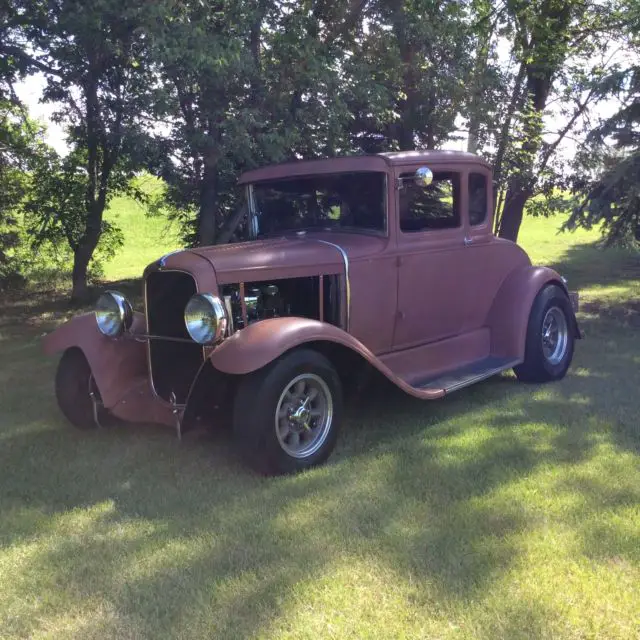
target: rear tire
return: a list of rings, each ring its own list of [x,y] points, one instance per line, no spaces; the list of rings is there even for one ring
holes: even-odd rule
[[[55,380],[55,394],[60,409],[69,422],[74,426],[81,429],[91,429],[97,426],[94,417],[93,402],[90,395],[90,390],[96,395],[96,399],[100,401],[99,393],[94,381],[90,366],[83,352],[78,348],[70,348],[64,352],[58,365]]]
[[[262,369],[243,378],[236,392],[234,407],[234,438],[237,450],[249,465],[259,472],[268,475],[295,473],[324,463],[334,449],[342,417],[343,399],[339,376],[327,358],[312,349],[299,349],[289,353]]]
[[[525,347],[525,361],[513,369],[519,381],[539,383],[563,379],[572,361],[575,341],[575,320],[570,301],[565,291],[556,285],[549,285],[540,291],[533,304],[528,323]]]

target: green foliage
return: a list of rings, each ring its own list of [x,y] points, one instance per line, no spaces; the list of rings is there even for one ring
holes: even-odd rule
[[[0,100],[0,289],[16,286],[24,282],[25,274],[28,267],[25,253],[22,249],[25,243],[24,232],[20,223],[20,212],[22,201],[30,189],[31,183],[28,172],[38,163],[45,148],[42,138],[42,129],[26,117],[20,107],[6,100]]]
[[[52,174],[46,184],[52,193],[36,188],[29,198],[33,205],[29,209],[30,218],[40,215],[36,204],[43,204],[41,224],[37,230],[37,238],[65,239],[73,252],[73,297],[82,298],[86,293],[87,271],[97,246],[108,256],[118,245],[117,231],[103,222],[103,214],[111,196],[126,189],[136,170],[144,163],[147,137],[145,119],[155,96],[153,71],[147,63],[147,41],[141,31],[140,8],[122,0],[97,0],[89,5],[81,0],[60,0],[44,3],[39,0],[14,0],[20,18],[7,33],[8,48],[32,70],[45,72],[47,83],[43,98],[61,105],[56,118],[66,126],[72,156],[65,165],[48,167]],[[45,162],[40,171],[43,180],[47,179]]]
[[[51,152],[37,163],[30,175],[30,188],[23,204],[24,223],[30,246],[37,253],[49,250],[58,265],[73,259],[73,254],[79,247],[85,232],[87,207],[86,202],[87,183],[85,154],[76,150],[63,159]],[[102,218],[99,240],[90,263],[91,276],[98,277],[103,273],[103,263],[111,259],[123,244],[122,231],[115,225]],[[122,193],[141,198],[132,184],[112,184],[106,200],[106,207],[115,195]]]
[[[627,22],[631,37],[628,43],[626,64],[622,65],[604,79],[609,92],[617,96],[622,104],[621,108],[601,125],[590,132],[586,149],[576,159],[579,164],[578,174],[574,182],[574,192],[581,198],[566,226],[570,228],[600,226],[608,244],[619,244],[636,243],[640,241],[640,42],[638,34],[640,23],[640,6],[630,2]]]
[[[606,76],[611,71],[608,53],[611,36],[619,31],[619,1],[595,2],[548,0],[525,2],[516,0],[494,6],[496,32],[510,47],[508,64],[492,59],[502,80],[502,103],[478,133],[479,147],[492,161],[497,185],[497,220],[501,235],[513,239],[517,238],[525,207],[530,199],[538,194],[550,194],[554,189],[566,187],[567,168],[558,154],[568,137],[585,135],[580,129],[590,126],[589,115],[591,108],[611,92],[606,85]],[[548,131],[551,121],[556,126]]]
[[[575,200],[570,193],[555,189],[545,193],[540,193],[528,201],[526,207],[526,214],[535,217],[548,217],[560,214],[564,216],[571,212],[575,204]]]
[[[432,1],[351,3],[340,7],[335,4],[295,2],[285,7],[277,3],[210,2],[159,3],[153,10],[163,17],[151,20],[148,28],[153,44],[153,57],[163,73],[165,100],[161,103],[180,118],[172,122],[169,138],[163,140],[155,165],[169,184],[167,200],[183,223],[188,242],[212,243],[229,236],[224,230],[239,200],[234,184],[240,171],[270,162],[301,157],[316,157],[399,148],[433,147],[445,141],[455,128],[454,121],[464,101],[464,87],[472,66],[468,53],[472,18],[465,3],[447,3],[444,8]]]
[[[28,223],[38,243],[65,242],[73,254],[74,295],[81,297],[86,288],[86,274],[96,250],[104,257],[118,249],[118,231],[105,223],[103,214],[112,196],[130,190],[135,172],[145,168],[164,179],[167,190],[152,197],[137,195],[149,210],[179,222],[186,244],[206,244],[228,241],[239,218],[238,174],[246,169],[283,160],[398,149],[435,148],[457,139],[460,125],[469,131],[468,150],[480,153],[493,162],[497,186],[497,212],[502,234],[515,240],[524,211],[542,214],[565,204],[552,198],[555,190],[567,188],[569,167],[557,158],[564,140],[575,135],[581,143],[594,124],[588,117],[594,104],[619,90],[626,80],[605,58],[612,37],[633,39],[633,4],[627,0],[508,0],[502,3],[491,0],[358,0],[343,3],[302,0],[163,0],[134,4],[119,0],[11,0],[0,8],[0,91],[11,98],[13,83],[25,74],[41,71],[48,78],[44,99],[61,105],[56,118],[65,125],[72,157],[64,161],[48,157],[49,171],[29,197]],[[545,205],[526,203],[540,195],[552,197]],[[562,124],[547,132],[551,115]]]
[[[623,244],[640,242],[640,151],[636,150],[627,157],[611,162],[609,167],[589,187],[582,203],[576,207],[571,217],[565,227],[572,230],[578,226],[590,229],[595,226],[601,226],[608,244]]]
[[[380,0],[371,4],[367,17],[367,32],[363,33],[345,67],[347,78],[344,90],[353,119],[349,129],[353,148],[371,152],[394,149],[434,148],[448,140],[455,129],[455,118],[465,109],[465,98],[472,71],[473,9],[462,2],[441,3],[430,0],[413,0],[409,2]]]

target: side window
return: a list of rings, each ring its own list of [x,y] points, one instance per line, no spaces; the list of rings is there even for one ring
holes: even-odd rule
[[[413,183],[413,173],[408,173],[401,176],[404,180],[403,185],[399,192],[399,205],[400,227],[403,232],[411,232],[436,229],[456,228],[460,226],[459,196],[460,190],[460,175],[452,172],[435,172],[432,184],[427,187],[419,187]]]
[[[487,217],[487,200],[488,190],[487,178],[484,174],[471,173],[469,176],[468,190],[469,196],[469,217],[470,225],[475,226],[483,224]]]

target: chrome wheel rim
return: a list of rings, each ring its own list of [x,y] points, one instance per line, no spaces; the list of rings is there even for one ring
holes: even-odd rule
[[[550,364],[555,365],[559,364],[563,359],[566,353],[568,344],[568,327],[566,317],[563,311],[558,307],[551,307],[544,316],[541,335],[543,352],[544,357]]]
[[[310,373],[305,373],[296,377],[287,384],[282,393],[277,404],[275,416],[275,429],[278,441],[282,449],[289,455],[295,458],[306,458],[317,452],[326,440],[332,426],[333,412],[333,402],[331,393],[327,384],[321,377]]]

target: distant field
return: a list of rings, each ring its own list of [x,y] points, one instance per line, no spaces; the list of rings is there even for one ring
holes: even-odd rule
[[[177,224],[170,225],[166,219],[146,216],[143,208],[140,204],[128,197],[118,197],[113,199],[106,215],[106,219],[117,224],[124,232],[125,242],[124,246],[114,259],[107,263],[105,273],[105,280],[117,280],[139,277],[146,265],[166,253],[182,246],[179,235],[179,229]],[[159,182],[151,176],[145,176],[139,180],[139,186],[151,192],[160,188]]]
[[[508,374],[433,403],[416,401],[385,385],[373,387],[350,410],[335,453],[327,466],[293,478],[259,479],[236,460],[226,431],[176,440],[172,430],[153,426],[123,426],[81,433],[68,426],[56,408],[51,386],[57,360],[42,357],[39,337],[70,313],[61,301],[32,296],[0,308],[0,638],[20,638],[171,639],[389,639],[516,640],[520,639],[631,640],[640,636],[640,255],[596,248],[596,233],[556,234],[559,220],[526,220],[521,241],[536,263],[552,263],[583,295],[580,322],[587,338],[577,345],[575,362],[566,379],[554,385],[523,385]],[[114,201],[111,212],[125,231],[125,251],[106,268],[109,279],[138,277],[148,261],[179,245],[174,232],[163,234],[163,222],[145,219],[131,202]]]
[[[571,285],[580,285],[586,300],[596,295],[610,301],[633,295],[640,297],[640,287],[632,280],[621,284],[616,273],[608,274],[612,260],[623,261],[627,252],[613,249],[604,252],[593,245],[599,238],[598,232],[581,230],[570,233],[560,233],[561,219],[527,218],[524,223],[519,242],[530,255],[534,264],[562,264],[562,275],[569,279]],[[139,204],[126,197],[113,199],[107,215],[108,219],[117,223],[124,231],[125,245],[115,258],[106,265],[105,280],[110,281],[140,277],[145,266],[162,255],[182,246],[177,224],[170,225],[163,218],[148,218]],[[147,176],[144,183],[151,190],[160,187],[155,179]],[[596,278],[589,277],[592,272]]]

